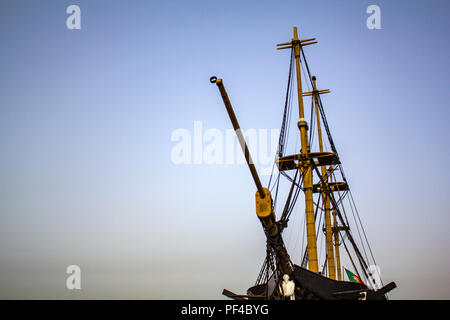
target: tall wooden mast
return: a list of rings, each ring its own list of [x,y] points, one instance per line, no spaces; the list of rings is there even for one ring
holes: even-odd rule
[[[300,59],[301,47],[305,45],[313,44],[315,39],[311,39],[299,40],[297,29],[295,26],[293,29],[293,38],[291,42],[279,44],[279,49],[293,48],[296,65],[296,73],[298,97],[299,117],[298,127],[300,131],[301,143],[301,155],[306,161],[301,161],[301,169],[303,176],[303,189],[305,196],[305,205],[306,225],[307,241],[308,267],[310,271],[318,272],[318,264],[315,223],[315,219],[313,199],[312,168],[309,157],[310,148],[308,138],[308,126],[305,120],[301,76]]]
[[[309,271],[318,272],[318,263],[316,237],[316,231],[312,187],[312,167],[309,162],[302,165],[302,172],[304,176],[303,189],[305,196],[305,205],[306,225],[308,254],[308,261]],[[300,130],[301,142],[301,151],[302,155],[306,155],[310,152],[310,148],[308,138],[308,126],[304,116],[303,94],[302,89],[301,75],[300,62],[301,42],[298,37],[297,29],[295,26],[293,29],[294,36],[292,40],[296,65],[297,90],[298,92],[299,118],[298,126]]]
[[[328,276],[332,279],[336,279],[336,273],[334,255],[331,220],[330,209],[330,199],[326,191],[327,187],[326,185],[323,189],[322,195],[325,217],[325,231],[327,254]],[[319,94],[328,93],[330,90],[322,90],[318,91],[316,84],[316,77],[314,76],[312,77],[313,83],[313,91],[312,93],[314,101],[315,106],[316,118],[318,135],[319,149],[320,153],[324,151],[322,137],[318,100],[319,100]],[[325,184],[328,184],[328,175],[326,166],[321,166],[321,170],[322,178]]]
[[[341,281],[342,280],[341,267],[340,259],[339,236],[339,228],[336,215],[336,210],[333,206],[332,212],[333,218],[333,228],[332,228],[334,240],[335,255],[336,259],[337,280]],[[330,183],[334,182],[333,181],[333,172],[330,172]]]

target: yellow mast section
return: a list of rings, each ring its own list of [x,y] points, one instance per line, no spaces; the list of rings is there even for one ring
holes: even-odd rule
[[[326,192],[323,190],[322,195],[325,215],[325,230],[326,242],[327,254],[328,276],[332,279],[336,279],[335,263],[334,256],[331,220],[330,211],[330,199]],[[319,94],[324,93],[328,93],[330,90],[322,90],[319,92],[316,85],[316,77],[314,76],[312,77],[313,83],[313,92],[312,92],[315,105],[316,116],[318,136],[319,147],[319,151],[322,152],[324,151],[322,138],[322,134],[321,130],[319,108],[318,104]],[[326,166],[321,166],[321,172],[323,181],[328,185],[328,178]],[[325,191],[327,188],[320,188]]]
[[[293,37],[291,42],[277,44],[279,50],[292,48],[294,52],[296,67],[297,88],[298,94],[299,118],[298,127],[300,131],[301,143],[301,153],[302,159],[299,164],[301,168],[303,176],[303,189],[305,196],[306,234],[307,232],[307,245],[308,267],[310,271],[318,272],[317,242],[315,220],[313,197],[312,169],[311,160],[309,156],[310,148],[308,138],[308,126],[304,114],[303,97],[300,66],[300,59],[301,47],[308,45],[317,43],[314,38],[299,40],[297,29],[295,26],[293,29]]]
[[[315,220],[313,199],[312,192],[312,167],[309,162],[302,165],[302,172],[304,176],[303,184],[303,188],[305,196],[305,206],[306,224],[307,240],[308,262],[309,271],[318,272],[318,263],[316,239]],[[300,130],[301,140],[301,153],[306,156],[309,152],[308,131],[307,123],[304,118],[304,112],[301,77],[300,64],[300,60],[301,42],[298,37],[297,29],[295,26],[293,29],[294,36],[292,42],[296,64],[297,89],[298,91],[299,119],[298,126]]]
[[[336,261],[337,279],[337,280],[341,281],[342,280],[341,267],[340,258],[339,237],[339,229],[336,216],[336,211],[334,207],[333,207],[332,211],[333,219],[333,226],[332,231],[333,229],[334,245]],[[330,184],[333,180],[333,174],[334,173],[330,172]]]

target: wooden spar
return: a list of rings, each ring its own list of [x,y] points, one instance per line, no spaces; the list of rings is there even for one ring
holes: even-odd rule
[[[256,212],[258,217],[262,224],[267,240],[267,242],[272,248],[275,253],[277,266],[282,274],[292,275],[293,271],[289,255],[284,244],[280,229],[276,221],[275,213],[273,209],[272,197],[269,189],[263,187],[260,180],[253,162],[251,158],[250,153],[242,133],[241,130],[222,80],[212,76],[209,81],[216,84],[221,94],[224,103],[246,159],[249,168],[257,188],[257,191],[255,195],[256,205]]]
[[[312,190],[312,166],[308,161],[301,168],[304,177],[303,184],[303,189],[305,196],[305,206],[306,224],[307,240],[308,262],[309,271],[318,272],[318,263],[316,239],[316,232],[314,208]],[[302,88],[300,65],[300,53],[302,44],[298,37],[297,28],[294,26],[293,31],[294,36],[292,40],[292,45],[294,52],[296,67],[297,88],[298,94],[299,116],[298,126],[300,131],[301,141],[301,154],[307,157],[309,152],[308,131],[308,126],[304,116],[304,112]]]
[[[322,197],[324,206],[325,220],[325,232],[326,242],[327,256],[328,276],[332,279],[336,279],[336,273],[334,256],[332,232],[331,220],[330,211],[330,199],[326,191],[328,183],[328,177],[327,170],[326,166],[321,166],[322,179],[326,185],[323,188]],[[313,83],[313,95],[315,106],[317,126],[319,147],[319,151],[323,153],[323,145],[318,102],[320,92],[317,90],[316,81],[316,77],[314,76],[312,77]],[[327,92],[322,90],[322,94]]]
[[[333,226],[332,231],[333,229],[334,245],[336,262],[337,278],[337,280],[341,281],[342,280],[341,267],[340,259],[339,236],[339,229],[336,216],[336,210],[333,206],[332,212],[333,218]],[[331,171],[330,176],[330,183],[332,183],[333,179],[333,174]]]
[[[252,159],[247,145],[234,112],[233,108],[229,99],[226,91],[223,85],[222,79],[218,79],[215,77],[211,77],[210,80],[211,83],[216,83],[217,87],[218,87],[220,92],[227,111],[237,136],[245,157],[247,163],[256,186],[258,191],[261,198],[265,198],[266,195],[263,189],[260,179],[258,175]]]

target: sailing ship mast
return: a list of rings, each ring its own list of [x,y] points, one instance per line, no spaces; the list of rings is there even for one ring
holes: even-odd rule
[[[247,295],[237,295],[225,289],[224,294],[234,299],[257,298],[283,298],[281,291],[275,289],[280,285],[281,277],[293,277],[299,299],[361,299],[385,299],[385,294],[397,286],[392,282],[380,289],[368,288],[363,282],[357,283],[342,281],[340,244],[342,244],[355,271],[360,278],[358,270],[344,240],[350,243],[365,279],[371,281],[367,263],[359,249],[351,232],[345,210],[342,214],[340,207],[346,194],[353,201],[343,170],[328,127],[320,97],[321,94],[329,93],[331,90],[317,90],[316,76],[311,76],[303,50],[304,46],[317,43],[314,38],[299,40],[297,27],[293,27],[293,39],[289,42],[278,44],[277,49],[291,49],[291,62],[285,108],[280,136],[278,156],[276,162],[279,171],[278,180],[281,173],[292,183],[280,220],[276,220],[274,204],[270,190],[270,180],[267,188],[263,188],[222,80],[215,77],[210,78],[211,83],[215,83],[218,87],[257,189],[256,194],[256,214],[262,224],[267,240],[267,255],[255,286],[248,289]],[[300,190],[304,192],[306,234],[307,244],[300,267],[295,264],[291,260],[283,240],[282,233],[294,208]],[[289,115],[288,106],[293,59],[295,64],[299,119],[297,124],[300,134],[300,154],[284,156],[284,146]],[[324,267],[327,266],[327,278],[319,269],[316,228],[321,224],[316,222],[318,209],[322,210],[324,218],[324,228],[326,253]],[[311,127],[313,127],[313,114],[315,110],[319,152],[312,152],[311,148],[313,128],[308,134],[309,128],[306,120],[303,100],[303,96],[311,96],[314,108],[311,108]],[[303,92],[302,83],[301,65],[302,59],[308,72],[305,76],[309,79],[312,85],[312,91]],[[322,123],[327,135],[331,151],[325,151],[322,133]],[[338,170],[343,181],[338,181],[334,172]],[[294,177],[289,176],[285,171],[295,171]],[[317,204],[314,203],[313,193],[318,195]],[[319,178],[318,182],[314,183],[314,177]],[[275,202],[279,193],[276,189]],[[320,197],[323,203],[320,209]],[[339,192],[345,192],[344,197]],[[335,191],[339,197],[335,198]]]
[[[304,177],[303,184],[303,189],[305,197],[305,208],[306,222],[307,242],[308,266],[310,271],[318,272],[317,240],[312,187],[312,168],[310,160],[308,158],[307,160],[310,149],[308,138],[308,125],[305,119],[301,76],[300,59],[300,53],[303,46],[316,43],[314,38],[302,40],[299,40],[298,35],[297,28],[293,27],[293,38],[291,42],[278,44],[279,48],[277,49],[293,49],[295,58],[298,101],[299,115],[299,120],[297,124],[300,131],[301,143],[301,153],[306,161],[301,161],[301,170]]]
[[[325,225],[325,232],[327,252],[327,256],[328,274],[331,279],[336,279],[336,270],[334,257],[333,238],[331,222],[330,209],[330,199],[326,192],[322,192],[322,199],[324,205]],[[316,85],[316,77],[314,76],[312,77],[313,83],[313,90],[312,94],[313,96],[316,114],[317,119],[316,120],[317,129],[319,146],[319,151],[323,153],[323,145],[318,102],[318,95],[324,93],[331,92],[328,90],[322,90],[319,92]],[[322,178],[328,187],[328,169],[326,165],[321,167]],[[338,270],[340,267],[338,264]],[[337,247],[338,251],[340,249]]]
[[[291,42],[278,44],[278,49],[292,49],[294,53],[296,72],[297,91],[299,114],[299,120],[297,124],[300,132],[301,142],[301,158],[299,163],[304,177],[303,182],[302,189],[305,195],[305,208],[308,270],[319,273],[318,266],[316,224],[315,218],[313,196],[313,172],[315,165],[311,156],[311,150],[308,138],[308,132],[309,128],[305,118],[303,96],[312,96],[314,102],[316,114],[317,132],[319,147],[319,151],[322,156],[328,156],[324,151],[322,133],[320,120],[319,99],[319,95],[331,92],[328,89],[324,90],[317,90],[316,81],[316,77],[312,76],[313,91],[307,92],[303,92],[302,86],[301,63],[301,51],[303,46],[317,43],[314,38],[299,40],[297,27],[293,27],[293,38]],[[336,279],[336,268],[338,275],[338,281],[342,278],[341,273],[339,245],[339,230],[344,230],[338,226],[336,215],[336,209],[331,207],[331,198],[327,191],[332,183],[332,167],[325,164],[320,165],[321,169],[321,178],[323,183],[321,195],[322,197],[325,225],[324,229],[326,240],[326,263],[328,267],[328,276],[332,279]],[[333,213],[333,227],[331,223],[331,210]],[[336,252],[336,259],[337,267],[335,264],[335,250]]]

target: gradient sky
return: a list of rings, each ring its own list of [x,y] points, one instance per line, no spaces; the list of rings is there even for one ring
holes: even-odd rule
[[[45,1],[3,0],[0,7],[0,298],[53,298],[220,299],[223,287],[241,294],[254,283],[265,254],[265,239],[254,211],[254,187],[246,165],[174,165],[171,160],[171,133],[178,128],[193,130],[194,121],[201,120],[204,127],[224,130],[231,127],[217,89],[208,82],[211,75],[223,77],[242,128],[279,128],[287,79],[289,53],[275,50],[275,44],[291,40],[293,25],[298,26],[301,38],[316,37],[319,43],[305,49],[313,73],[318,77],[319,86],[333,91],[323,98],[331,130],[384,281],[396,281],[398,287],[390,296],[394,299],[450,299],[449,198],[446,182],[450,181],[449,76],[449,1],[224,1]],[[67,265],[78,264],[82,271],[82,290],[68,291],[65,286]],[[372,3],[381,6],[381,30],[366,29],[366,7]],[[66,29],[66,8],[73,3],[81,6],[81,30]]]

